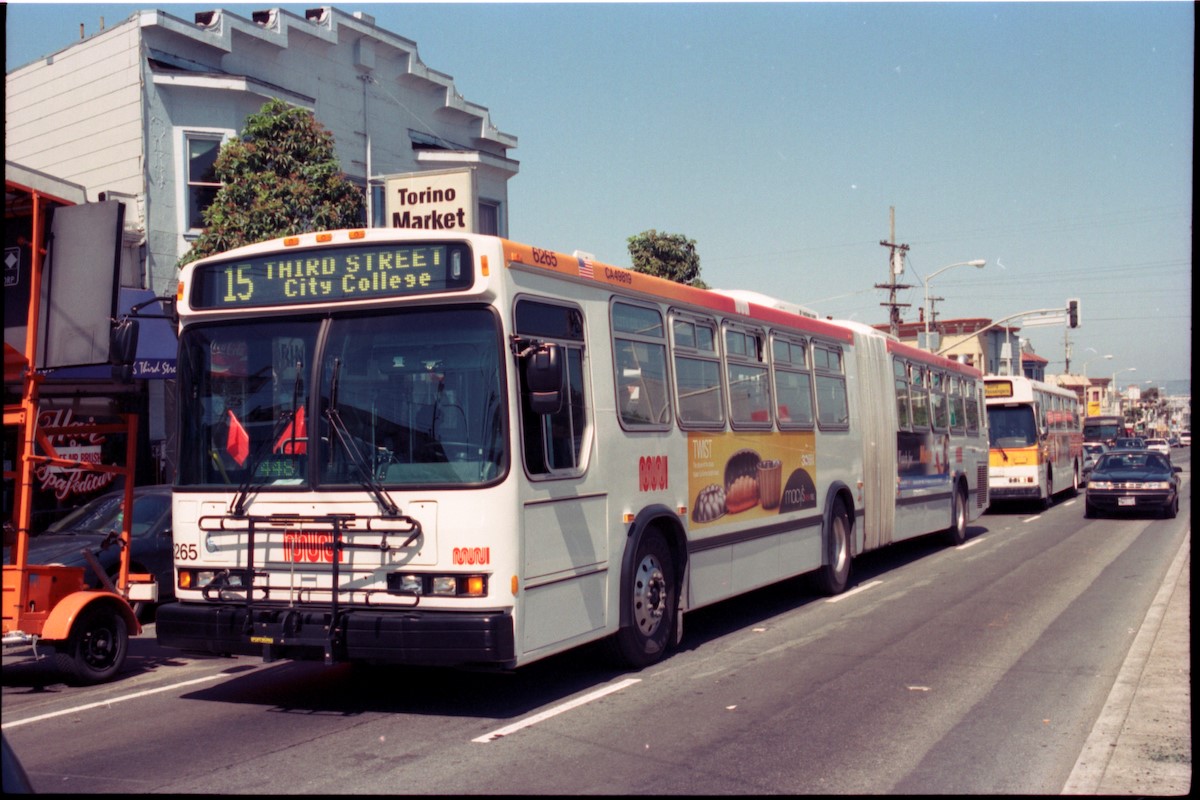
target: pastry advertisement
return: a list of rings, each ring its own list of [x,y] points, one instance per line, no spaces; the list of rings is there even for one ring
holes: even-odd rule
[[[767,435],[741,434],[727,432],[707,433],[696,432],[689,435],[689,494],[692,499],[690,518],[694,525],[750,519],[814,508],[816,504],[815,478],[816,474],[815,441],[813,432],[801,432]]]

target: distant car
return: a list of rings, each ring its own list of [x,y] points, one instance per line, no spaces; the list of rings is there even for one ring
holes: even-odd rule
[[[1170,458],[1170,444],[1165,438],[1148,438],[1145,440],[1147,449],[1165,454]]]
[[[112,542],[121,532],[124,490],[117,490],[101,496],[76,509],[29,539],[28,563],[41,565],[52,564],[84,567],[87,586],[98,588],[104,584],[89,566],[81,551],[86,548],[94,554],[108,576],[115,581],[119,568],[119,547]],[[135,487],[134,492],[130,571],[134,573],[151,573],[157,581],[160,603],[174,598],[174,574],[172,536],[171,488],[166,485]],[[135,602],[134,612],[144,618],[149,609],[147,603]],[[5,564],[11,563],[10,547],[4,549]]]
[[[1191,440],[1190,431],[1182,431],[1179,437],[1181,446],[1190,446]]]
[[[1081,467],[1081,484],[1086,485],[1092,470],[1099,459],[1108,449],[1104,444],[1096,442],[1089,442],[1082,445],[1083,451],[1083,461]]]
[[[1112,449],[1146,449],[1146,440],[1141,437],[1119,437],[1115,439]]]
[[[1087,485],[1085,497],[1085,517],[1121,512],[1156,512],[1167,518],[1174,518],[1178,512],[1181,467],[1172,465],[1167,457],[1154,450],[1112,450],[1102,456],[1092,471]]]
[[[1168,444],[1172,448],[1176,448],[1181,446],[1181,444],[1178,435],[1171,435],[1167,437]]]

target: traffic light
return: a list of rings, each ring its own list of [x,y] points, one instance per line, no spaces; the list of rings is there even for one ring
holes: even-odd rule
[[[1080,318],[1079,309],[1080,301],[1077,299],[1068,299],[1067,306],[1068,324],[1070,328],[1075,328],[1079,327]]]

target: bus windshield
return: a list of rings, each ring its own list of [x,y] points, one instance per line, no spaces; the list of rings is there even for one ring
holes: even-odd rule
[[[989,425],[989,440],[991,448],[1015,448],[1035,445],[1039,441],[1038,429],[1032,407],[1024,405],[1016,406],[989,406],[987,410]]]
[[[185,330],[180,342],[179,376],[181,415],[179,486],[361,486],[368,481],[388,487],[476,485],[498,479],[507,467],[500,332],[495,314],[483,307],[447,307],[388,313],[258,320],[231,324],[196,325]]]

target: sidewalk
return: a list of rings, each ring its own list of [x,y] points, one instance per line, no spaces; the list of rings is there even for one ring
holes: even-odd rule
[[[1190,529],[1141,627],[1104,708],[1062,793],[1067,794],[1134,795],[1143,796],[1187,796],[1192,786],[1190,619]]]

